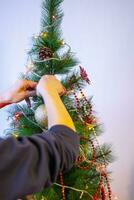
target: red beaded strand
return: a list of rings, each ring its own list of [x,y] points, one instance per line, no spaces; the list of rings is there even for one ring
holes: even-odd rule
[[[93,158],[91,162],[89,162],[91,163],[87,165],[89,166],[80,166],[80,164],[84,161],[82,157],[80,158],[79,159],[78,164],[77,162],[77,167],[78,167],[83,170],[89,170],[93,164],[96,160],[96,151],[95,147],[93,143],[94,142],[90,140],[89,143],[90,141],[93,151]],[[73,94],[76,101],[76,106],[77,104],[76,109],[77,107],[77,113],[80,114],[80,102],[78,97],[75,91],[74,90]],[[77,84],[80,91],[85,101],[88,105],[90,105],[89,108],[90,106],[90,111],[89,115],[91,114],[92,110],[92,108],[90,104],[87,99],[82,91],[82,90],[79,85],[80,84]],[[72,85],[71,88],[72,89],[74,89]],[[84,124],[85,126],[85,122],[83,122]]]
[[[112,193],[109,181],[107,173],[103,172],[104,173],[101,173],[100,183],[99,183],[97,191],[94,195],[95,196],[97,196],[100,191],[102,200],[106,200],[106,195],[103,185],[104,177],[106,179],[106,183],[108,191],[108,194],[109,200],[112,200]]]
[[[104,187],[102,185],[101,189],[100,193],[101,191],[101,196],[102,200],[106,200],[106,195]]]
[[[89,111],[88,115],[89,117],[92,113],[92,105],[91,105],[83,92],[81,87],[80,87],[79,83],[77,83],[77,87],[78,87],[81,94],[85,102],[89,107]]]
[[[103,184],[104,177],[106,179],[106,183],[108,191],[108,194],[109,200],[112,200],[112,193],[108,177],[107,173],[100,173],[100,182],[98,186],[97,192],[94,194],[93,199],[93,200],[97,200],[99,199],[98,194],[99,193],[101,194],[101,198],[102,200],[106,200],[106,195],[105,190]],[[91,162],[90,165],[86,166],[80,166],[80,164],[86,159],[82,156],[81,155],[76,163],[79,168],[83,170],[89,170],[91,166],[91,163],[93,164],[96,160],[96,149],[92,141],[90,141],[92,146],[93,152],[93,158]],[[88,104],[89,109],[84,116],[81,117],[85,120],[88,119],[90,120],[91,115],[92,117],[92,106],[89,101],[88,101],[79,84],[77,82],[77,86],[84,100],[84,102],[86,105],[87,106]],[[80,101],[76,93],[75,92],[74,90],[73,93],[73,94],[76,101],[76,106],[77,112],[80,116],[80,109],[81,111],[80,105]],[[88,123],[85,121],[82,123],[86,125]],[[70,86],[72,90],[74,89],[72,85]],[[92,124],[92,119],[91,122]]]
[[[108,177],[107,173],[103,173],[104,178],[105,177],[108,191],[108,194],[109,200],[112,200],[112,193],[111,188]]]
[[[66,200],[65,191],[64,183],[63,178],[63,173],[61,171],[60,176],[60,181],[62,188],[62,200]]]
[[[95,194],[93,197],[93,200],[99,200],[97,196]]]
[[[80,114],[80,105],[78,97],[76,93],[74,91],[73,93],[74,97],[76,101],[76,106],[78,114]]]
[[[93,199],[96,200],[97,199],[98,200],[98,194],[100,193],[101,189],[103,186],[103,180],[104,178],[102,174],[100,174],[100,180],[97,190],[93,196]]]

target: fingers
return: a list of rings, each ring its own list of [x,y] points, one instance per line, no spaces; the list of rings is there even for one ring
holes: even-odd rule
[[[66,89],[63,85],[62,91],[58,94],[61,96],[62,96],[66,93]]]
[[[37,82],[32,81],[28,80],[24,80],[24,84],[23,82],[25,88],[28,89],[35,89],[37,85]]]

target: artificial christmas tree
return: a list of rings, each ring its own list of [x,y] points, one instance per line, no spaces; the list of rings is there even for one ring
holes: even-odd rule
[[[43,0],[42,5],[41,29],[40,34],[32,38],[33,43],[31,49],[28,54],[28,62],[26,67],[26,73],[21,74],[21,78],[31,80],[38,82],[43,75],[47,74],[58,75],[62,75],[61,81],[66,89],[65,94],[61,97],[74,122],[77,132],[80,136],[80,154],[73,168],[67,174],[60,173],[57,181],[52,187],[45,189],[39,193],[28,196],[25,199],[44,200],[79,200],[77,199],[86,200],[112,200],[112,194],[109,181],[109,176],[107,172],[107,166],[112,160],[111,150],[109,145],[100,145],[97,137],[101,132],[101,127],[93,110],[92,105],[92,97],[87,98],[83,92],[83,89],[86,84],[90,84],[90,81],[86,72],[83,67],[76,67],[79,62],[72,52],[70,47],[62,38],[60,27],[63,16],[61,8],[61,4],[64,0]],[[42,98],[37,96],[30,99],[26,99],[27,103],[19,104],[10,107],[9,111],[10,127],[7,133],[12,133],[15,137],[22,136],[30,136],[37,133],[41,133],[48,129],[47,124],[47,115]]]

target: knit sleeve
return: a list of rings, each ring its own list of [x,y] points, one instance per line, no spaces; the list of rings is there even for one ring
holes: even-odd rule
[[[32,194],[40,191],[46,187],[51,186],[56,180],[60,172],[69,170],[73,165],[75,160],[78,155],[79,151],[79,139],[78,134],[71,129],[63,125],[56,125],[52,127],[45,133],[39,134],[29,137],[20,137],[16,138],[10,137],[4,140],[0,138],[0,199],[5,200],[15,200],[29,194]]]

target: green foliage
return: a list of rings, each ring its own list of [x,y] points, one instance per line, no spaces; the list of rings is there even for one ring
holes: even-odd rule
[[[86,158],[86,160],[82,162],[82,166],[87,166],[87,161],[91,161],[93,158],[93,148],[90,141],[94,142],[96,136],[99,136],[103,130],[102,125],[98,122],[91,124],[91,128],[87,126],[83,122],[83,118],[89,110],[92,103],[92,97],[87,97],[88,104],[86,104],[84,98],[79,98],[80,104],[80,114],[77,113],[77,104],[76,99],[74,99],[73,93],[79,92],[78,84],[82,89],[86,85],[80,74],[76,68],[76,66],[79,62],[75,55],[71,52],[71,48],[66,43],[64,45],[63,42],[62,35],[60,27],[62,21],[63,15],[61,8],[61,4],[64,0],[43,0],[42,3],[41,29],[41,33],[36,37],[32,37],[32,46],[29,55],[32,60],[33,64],[33,68],[29,70],[27,74],[20,74],[20,79],[26,79],[38,82],[43,75],[48,74],[55,74],[62,75],[61,81],[67,91],[65,95],[61,97],[64,104],[71,116],[75,124],[76,130],[79,135],[81,139],[80,144],[80,155],[84,155]],[[64,183],[66,187],[65,191],[67,200],[91,200],[93,195],[96,191],[98,187],[100,179],[100,174],[97,172],[96,167],[97,164],[107,164],[113,161],[114,158],[111,152],[111,146],[106,144],[99,147],[95,145],[96,151],[96,163],[88,170],[81,170],[75,165],[68,173],[64,174]],[[10,127],[6,131],[7,134],[16,134],[19,136],[30,136],[37,133],[41,133],[45,130],[35,121],[35,111],[39,105],[43,104],[43,101],[41,97],[32,97],[31,102],[32,106],[29,108],[26,103],[20,104],[16,104],[10,107],[10,109],[8,110],[10,122]],[[40,200],[44,197],[44,200],[62,200],[61,191],[61,186],[54,184],[53,186],[42,191],[34,195],[35,199]],[[53,57],[47,60],[41,60],[39,57],[39,52],[42,47],[46,47],[50,49],[53,53]],[[20,113],[20,117],[17,121],[14,118],[16,112]],[[64,47],[69,47],[68,51],[66,53]],[[59,178],[56,184],[60,184]],[[94,117],[96,112],[93,112]],[[82,140],[83,137],[86,140]],[[73,69],[75,66],[75,70]]]
[[[85,81],[83,81],[78,71],[74,71],[70,73],[69,73],[63,78],[61,80],[62,84],[64,85],[67,90],[67,91],[71,90],[72,85],[73,87],[73,88],[76,92],[79,91],[78,87],[78,83],[80,87],[83,88],[84,88],[86,84],[85,85]]]
[[[8,110],[10,122],[10,129],[8,129],[8,131],[10,130],[10,134],[14,134],[21,136],[30,136],[34,134],[41,133],[43,130],[37,123],[35,120],[34,115],[34,111],[28,108],[26,104],[20,105],[14,104],[16,105],[11,106]],[[21,114],[20,115],[19,120],[15,119],[15,114],[17,113]]]
[[[104,163],[104,159],[102,155],[102,151],[103,153],[103,154],[105,157],[105,163],[107,164],[112,163],[115,159],[115,158],[112,153],[111,146],[111,144],[103,144],[101,147],[101,151],[99,147],[98,146],[96,150],[97,152],[97,162],[104,164],[102,163]]]
[[[58,52],[66,46],[66,44],[63,44],[63,40],[61,37],[61,32],[60,27],[63,16],[62,10],[61,10],[60,6],[62,2],[62,0],[44,0],[42,3],[42,9],[41,28],[41,32],[37,37],[33,37],[33,44],[31,49],[29,52],[29,54],[33,61],[34,67],[34,69],[27,75],[27,79],[33,80],[35,81],[39,81],[40,77],[44,75],[45,74],[65,74],[69,72],[74,67],[78,64],[78,60],[75,57],[70,48],[69,49],[66,53],[60,53]],[[53,53],[53,58],[46,61],[42,60],[42,62],[39,58],[39,54],[40,50],[42,47],[46,47],[50,49]]]
[[[50,199],[54,200],[52,199],[57,200],[59,200],[59,196],[56,191],[54,187],[55,186],[51,186],[53,187],[47,188],[41,192],[37,193],[36,196],[36,200],[41,200],[43,196],[44,200],[52,200]]]
[[[60,7],[62,2],[64,1],[62,0],[43,0],[42,7],[42,12],[41,23],[41,27],[42,31],[46,31],[46,29],[50,32],[54,33],[58,35],[60,31],[60,27],[63,16],[63,13]],[[55,20],[53,24],[53,21],[52,16],[55,16],[56,18],[56,22]]]
[[[65,74],[69,72],[70,72],[71,69],[78,64],[78,61],[77,60],[72,53],[68,53],[64,55],[63,55],[59,61],[58,62],[54,61],[53,64],[53,69],[54,67],[53,71],[53,74]]]

